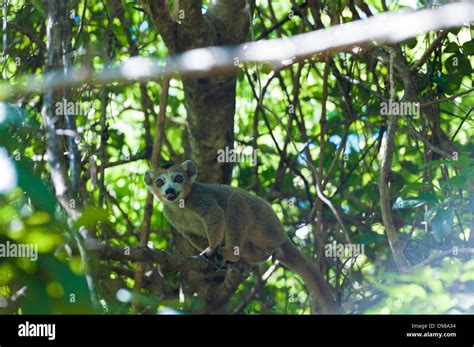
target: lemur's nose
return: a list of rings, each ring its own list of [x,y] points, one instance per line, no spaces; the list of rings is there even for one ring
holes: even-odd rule
[[[176,191],[172,188],[168,188],[165,190],[165,194],[170,194],[170,193],[174,194],[175,192]]]

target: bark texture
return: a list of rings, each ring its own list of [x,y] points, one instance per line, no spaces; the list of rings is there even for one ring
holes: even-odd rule
[[[234,137],[235,91],[237,78],[235,71],[226,75],[208,78],[188,78],[183,80],[187,113],[191,157],[199,167],[198,180],[210,183],[229,183],[231,176],[231,163],[217,163],[217,153],[218,149],[233,148]],[[175,7],[172,15],[166,1],[143,0],[144,7],[153,22],[157,27],[171,53],[178,53],[188,50],[202,47],[239,44],[245,41],[250,24],[250,20],[254,5],[254,0],[218,0],[210,2],[207,10],[203,15],[200,1],[183,0],[175,2]]]

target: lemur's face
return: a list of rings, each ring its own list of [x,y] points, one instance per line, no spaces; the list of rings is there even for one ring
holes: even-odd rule
[[[164,202],[177,202],[186,197],[189,193],[191,189],[191,185],[195,178],[197,172],[196,167],[193,162],[188,160],[181,164],[171,165],[166,165],[162,168],[149,170],[145,173],[145,182],[154,195],[160,200]]]

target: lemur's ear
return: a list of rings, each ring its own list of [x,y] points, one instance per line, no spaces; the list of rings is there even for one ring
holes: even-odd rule
[[[147,185],[151,185],[153,181],[153,179],[152,174],[150,170],[147,170],[144,177],[144,180]]]
[[[182,163],[183,168],[184,168],[187,175],[189,177],[194,181],[195,177],[196,179],[197,172],[197,168],[193,161],[189,160],[187,160]]]

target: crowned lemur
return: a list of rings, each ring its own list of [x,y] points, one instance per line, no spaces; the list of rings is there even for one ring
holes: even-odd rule
[[[319,310],[326,313],[339,311],[332,295],[332,289],[324,280],[318,268],[305,256],[298,249],[285,234],[283,227],[271,206],[264,200],[241,189],[219,184],[208,184],[196,182],[197,169],[195,164],[188,160],[180,164],[170,164],[157,169],[148,170],[145,175],[145,181],[152,193],[163,203],[165,216],[173,227],[177,229],[180,233],[200,251],[200,255],[212,258],[218,251],[226,261],[235,262],[242,258],[250,263],[261,263],[273,255],[285,265],[301,276],[320,306]],[[195,236],[206,238],[209,246],[203,250],[192,241]]]

